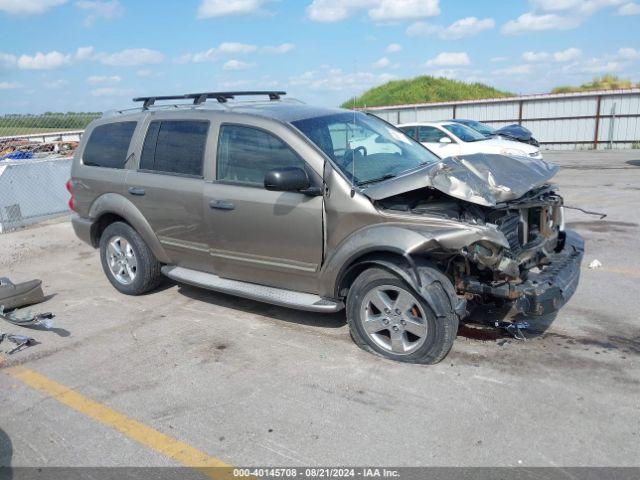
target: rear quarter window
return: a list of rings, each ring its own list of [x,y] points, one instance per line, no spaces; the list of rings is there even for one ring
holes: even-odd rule
[[[84,151],[82,159],[84,165],[89,166],[120,169],[124,168],[132,136],[138,122],[131,122],[118,122],[101,125],[93,129]]]

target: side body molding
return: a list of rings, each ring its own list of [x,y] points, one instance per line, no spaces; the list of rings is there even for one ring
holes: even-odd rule
[[[163,263],[170,263],[170,260],[152,228],[142,214],[131,201],[119,194],[113,193],[106,193],[97,198],[93,203],[89,211],[89,216],[96,222],[102,216],[106,214],[115,214],[124,218],[140,235],[159,261]]]

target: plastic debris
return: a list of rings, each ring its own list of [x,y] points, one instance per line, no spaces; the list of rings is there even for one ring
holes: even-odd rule
[[[602,263],[599,260],[595,259],[588,265],[588,268],[594,270],[594,269],[598,269],[602,267]]]
[[[497,321],[494,324],[495,327],[501,328],[511,335],[514,339],[524,341],[528,340],[524,334],[524,330],[530,329],[529,323],[524,321],[514,322],[516,323]]]
[[[16,311],[5,313],[3,307],[0,307],[0,318],[8,322],[18,326],[34,327],[40,327],[45,329],[49,329],[53,328],[53,318],[55,318],[54,314],[50,312],[39,314],[34,314],[29,311],[24,314],[22,314]]]
[[[14,334],[9,334],[0,332],[0,343],[6,339],[11,342],[17,346],[6,352],[11,355],[27,347],[35,345],[38,343],[35,339],[24,335]]]

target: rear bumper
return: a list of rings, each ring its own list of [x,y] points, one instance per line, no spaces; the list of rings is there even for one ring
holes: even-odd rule
[[[575,291],[579,282],[581,262],[584,254],[584,242],[581,236],[573,231],[569,230],[561,233],[560,241],[561,250],[550,256],[551,263],[542,267],[538,273],[530,272],[522,283],[504,283],[497,285],[489,285],[473,278],[465,279],[465,290],[471,293],[513,301],[516,309],[525,314],[538,316],[552,313],[560,309],[571,297]]]
[[[93,222],[89,219],[83,218],[76,214],[74,214],[71,219],[71,222],[76,236],[86,243],[94,247],[91,231],[92,230]]]

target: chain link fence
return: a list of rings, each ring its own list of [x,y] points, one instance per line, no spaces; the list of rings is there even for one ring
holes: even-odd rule
[[[102,114],[93,112],[81,113],[62,113],[49,112],[39,115],[11,114],[0,116],[0,233],[8,231],[68,212],[67,204],[69,197],[65,185],[70,176],[71,160],[85,127]]]

